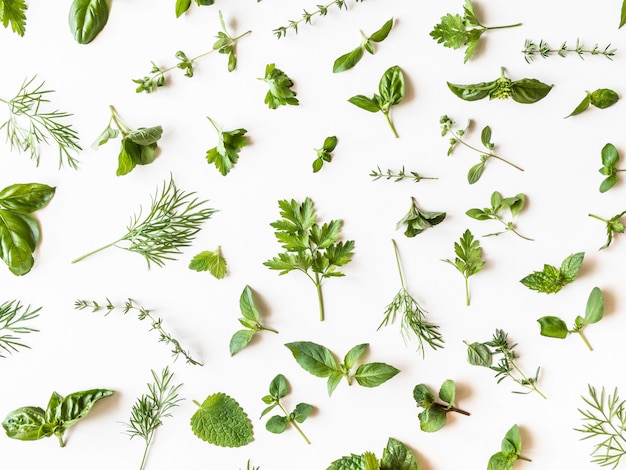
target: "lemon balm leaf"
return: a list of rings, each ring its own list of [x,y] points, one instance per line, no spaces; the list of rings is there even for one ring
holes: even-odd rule
[[[248,416],[235,399],[223,393],[216,393],[208,396],[201,405],[197,403],[199,408],[191,418],[191,427],[194,434],[204,441],[222,447],[240,447],[249,444],[253,439],[252,424]]]

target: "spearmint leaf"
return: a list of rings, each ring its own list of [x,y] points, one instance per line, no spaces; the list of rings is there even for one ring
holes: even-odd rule
[[[204,441],[222,447],[240,447],[249,444],[253,439],[252,425],[248,416],[238,403],[231,397],[223,393],[217,393],[208,396],[191,418],[191,427],[194,434]]]
[[[194,256],[190,262],[189,269],[199,272],[208,271],[217,279],[222,279],[225,277],[227,270],[227,265],[226,261],[222,256],[220,247],[218,246],[215,251],[203,251]]]
[[[514,464],[517,460],[517,456],[514,454],[502,452],[498,452],[490,457],[488,464],[487,470],[511,470]]]
[[[444,381],[440,389],[439,394],[439,398],[449,404],[449,406],[454,406],[456,394],[456,389],[455,384],[453,380],[448,379]]]
[[[510,448],[509,445],[512,447],[512,452],[518,455],[521,453],[522,444],[521,437],[518,426],[515,424],[508,430],[502,442],[502,450],[506,451]]]
[[[577,276],[580,269],[583,263],[585,252],[579,252],[569,255],[562,263],[560,269],[560,273],[562,277],[566,283],[570,283],[574,281]]]
[[[550,265],[544,265],[543,271],[539,272],[535,272],[523,278],[520,282],[530,289],[545,293],[555,293],[561,290],[563,282],[558,269]]]
[[[379,470],[379,462],[376,456],[371,452],[366,452],[363,454],[365,466],[365,470]]]
[[[418,414],[418,416],[420,423],[420,429],[425,432],[434,432],[438,431],[446,424],[447,420],[447,414],[445,410],[441,408],[437,407],[430,407]]]
[[[294,419],[299,423],[303,423],[306,420],[313,410],[312,406],[306,403],[300,403],[296,405],[292,414]]]
[[[400,371],[394,367],[384,363],[377,362],[373,363],[361,364],[357,369],[354,377],[358,384],[365,387],[376,387],[382,384],[397,375]]]
[[[383,451],[383,454],[380,463],[380,470],[421,470],[419,463],[411,450],[403,443],[393,438],[389,438],[386,447]]]
[[[324,346],[311,342],[294,342],[285,344],[285,345],[292,353],[299,365],[308,372],[318,377],[330,377],[334,372],[338,372],[339,368],[333,354]]]
[[[413,388],[413,396],[416,402],[417,406],[424,408],[430,408],[434,402],[435,399],[432,393],[425,384],[419,384]]]
[[[353,454],[350,456],[346,456],[334,461],[330,465],[327,470],[365,470],[365,459],[363,455],[357,455]]]
[[[563,320],[558,317],[552,316],[545,316],[537,320],[540,325],[540,334],[543,336],[562,339],[566,338],[569,332],[567,325]]]

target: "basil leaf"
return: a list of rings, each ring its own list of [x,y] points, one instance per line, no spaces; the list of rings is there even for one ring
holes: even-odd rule
[[[369,345],[368,343],[364,343],[356,346],[351,349],[346,355],[344,359],[344,365],[348,370],[352,368],[365,351]]]
[[[412,451],[405,445],[401,442],[389,437],[386,448],[383,450],[383,454],[380,463],[380,470],[420,470],[421,468]]]
[[[328,377],[339,370],[336,360],[330,351],[324,346],[311,342],[292,342],[284,345],[289,349],[300,366],[307,371],[312,374],[319,377]]]
[[[143,128],[139,128],[130,132],[126,134],[125,138],[133,142],[142,146],[146,146],[157,142],[161,138],[163,131],[162,126],[154,126],[156,127]]]
[[[363,95],[358,95],[351,97],[348,101],[353,104],[359,107],[370,112],[376,112],[380,111],[380,107],[378,103],[374,100]]]
[[[340,371],[336,371],[331,373],[328,377],[327,385],[327,389],[329,397],[330,397],[340,382],[343,376],[343,375]]]
[[[602,194],[603,193],[609,190],[617,183],[618,179],[618,178],[617,174],[613,174],[604,179],[601,184],[599,190]]]
[[[40,231],[37,223],[31,216],[14,211],[0,209],[0,255],[9,268],[12,273],[16,275],[23,275],[28,273],[31,269],[34,263],[33,253],[40,239]]]
[[[603,166],[608,167],[615,167],[619,160],[619,154],[615,146],[611,143],[607,143],[602,149],[601,153],[602,157],[602,162]]]
[[[108,397],[114,394],[114,391],[105,389],[91,389],[72,393],[66,396],[63,400],[60,407],[59,417],[63,422],[63,428],[67,429],[86,416],[90,412],[92,408],[100,399]]]
[[[479,220],[488,220],[490,219],[489,215],[484,212],[483,210],[474,208],[467,211],[466,210],[466,215],[474,219]]]
[[[288,385],[286,379],[282,374],[278,374],[271,382],[269,388],[269,394],[275,399],[279,399],[285,397],[288,393]]]
[[[377,42],[381,42],[387,38],[393,26],[394,19],[392,18],[386,22],[380,29],[372,34],[369,38],[370,41]]]
[[[8,437],[20,440],[36,440],[41,438],[40,431],[41,427],[45,424],[46,420],[44,410],[38,407],[22,407],[10,412],[3,421],[2,425]]]
[[[255,306],[254,301],[252,297],[252,291],[250,287],[246,285],[240,297],[240,309],[243,316],[247,319],[255,322],[259,322],[259,315],[258,311]]]
[[[489,82],[483,82],[475,84],[466,85],[454,84],[447,82],[449,89],[458,97],[466,101],[476,101],[487,97],[492,89],[496,87],[496,81]]]
[[[403,73],[399,66],[391,66],[383,75],[379,84],[379,93],[386,105],[395,105],[401,102],[405,94],[405,85]]]
[[[362,58],[364,53],[363,48],[359,46],[359,47],[348,53],[343,55],[336,59],[333,65],[333,73],[339,73],[350,69],[354,67]]]
[[[602,292],[598,287],[594,287],[591,292],[587,301],[584,320],[586,324],[591,324],[596,323],[602,319],[604,311],[604,298]]]
[[[384,363],[376,362],[374,363],[361,364],[357,369],[354,377],[358,384],[365,387],[376,387],[392,378],[401,371],[392,366]]]
[[[138,145],[131,141],[124,139],[122,139],[121,149],[118,158],[118,167],[116,171],[116,176],[122,176],[128,174],[136,167],[141,155],[141,151]]]
[[[610,89],[598,89],[591,93],[590,98],[590,103],[596,107],[600,109],[604,109],[613,105],[619,100],[619,95],[614,91]]]
[[[325,138],[323,145],[323,150],[327,152],[332,152],[336,147],[338,140],[336,136],[330,136]]]
[[[26,184],[14,184],[7,187],[0,191],[0,207],[10,210],[26,213],[31,213],[44,207],[51,200],[55,193],[55,188],[44,184],[34,183]]]
[[[525,78],[511,83],[511,96],[515,102],[526,104],[532,104],[544,98],[549,93],[553,86],[541,82],[536,79],[531,79]]]
[[[554,316],[545,316],[537,320],[540,325],[540,334],[543,336],[555,338],[563,339],[567,337],[569,331],[566,324],[563,320],[558,317]]]
[[[49,400],[46,410],[45,414],[45,418],[47,423],[51,423],[55,421],[61,419],[61,406],[63,399],[61,395],[56,392],[53,392]]]
[[[591,102],[590,96],[589,92],[581,102],[569,115],[564,118],[566,118],[577,115],[585,111],[589,106]]]
[[[188,10],[191,5],[191,0],[177,0],[176,3],[175,7],[176,15],[177,19],[179,17]]]
[[[69,23],[70,29],[76,41],[80,44],[88,44],[102,31],[108,21],[109,13],[109,5],[108,0],[74,0],[70,8],[69,17]]]

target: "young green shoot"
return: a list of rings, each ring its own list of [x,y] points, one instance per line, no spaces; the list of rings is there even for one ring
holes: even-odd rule
[[[327,15],[330,8],[336,5],[340,11],[342,9],[347,9],[347,0],[334,0],[326,5],[316,5],[317,9],[311,12],[304,10],[301,18],[297,20],[289,20],[288,25],[279,27],[274,29],[273,32],[278,39],[285,37],[289,31],[293,31],[296,35],[299,31],[299,27],[303,24],[312,24],[313,17],[318,16],[322,17]],[[365,0],[355,0],[356,4]]]
[[[487,470],[511,470],[517,460],[522,460],[530,462],[531,460],[521,455],[522,441],[518,426],[515,423],[507,432],[501,444],[501,451],[496,453],[490,457],[488,464]]]
[[[257,332],[262,331],[268,331],[276,334],[279,332],[274,329],[267,327],[260,323],[260,315],[257,309],[252,295],[252,291],[250,287],[246,285],[240,297],[240,308],[243,318],[237,319],[245,328],[234,333],[230,341],[230,352],[231,356],[245,348]]]
[[[339,73],[353,68],[362,58],[365,51],[373,55],[375,51],[373,43],[379,43],[386,39],[392,28],[395,19],[391,18],[378,30],[370,36],[368,36],[360,29],[361,41],[359,46],[350,52],[343,55],[336,59],[333,65],[333,73]]]
[[[404,166],[398,171],[388,169],[385,171],[381,170],[380,166],[377,166],[377,169],[370,172],[369,176],[373,178],[373,182],[382,178],[389,180],[393,179],[394,182],[397,182],[409,179],[416,183],[422,180],[436,180],[439,178],[431,177],[425,177],[416,172],[412,171],[407,172]]]
[[[490,197],[491,207],[482,209],[476,208],[469,209],[466,213],[469,217],[478,220],[496,220],[505,226],[505,230],[500,232],[491,233],[484,236],[496,236],[506,232],[511,231],[524,240],[532,241],[533,239],[527,237],[519,233],[514,222],[516,217],[523,209],[525,205],[526,199],[525,195],[521,193],[511,197],[503,198],[499,192],[494,191]],[[505,220],[502,213],[508,209],[509,213],[509,219]]]
[[[601,221],[605,223],[606,227],[607,235],[607,239],[605,243],[599,250],[602,250],[608,247],[611,243],[613,239],[614,234],[620,234],[624,233],[625,229],[624,223],[621,221],[621,217],[625,215],[626,211],[624,211],[609,219],[605,219],[601,217],[594,214],[587,214],[591,217]]]
[[[321,170],[325,162],[332,162],[332,153],[336,147],[337,143],[337,136],[330,136],[325,138],[322,148],[318,149],[314,149],[316,153],[317,157],[314,161],[312,165],[313,171],[315,173]]]
[[[530,39],[526,39],[524,45],[522,52],[527,63],[530,63],[538,57],[547,58],[554,55],[557,55],[563,58],[571,54],[576,54],[582,60],[584,60],[584,55],[600,55],[612,60],[616,53],[617,49],[611,49],[611,44],[607,45],[604,49],[599,48],[597,43],[591,48],[587,48],[577,39],[574,48],[569,48],[567,42],[563,42],[558,49],[552,49],[549,44],[542,39],[538,44]]]
[[[207,118],[217,133],[218,137],[218,142],[217,146],[208,150],[206,156],[208,164],[212,162],[222,175],[226,176],[235,165],[239,158],[239,153],[243,147],[247,146],[248,142],[246,136],[247,130],[243,128],[239,128],[231,131],[222,131],[211,118],[207,116]]]
[[[27,325],[32,320],[38,317],[41,307],[32,309],[30,305],[24,306],[19,300],[13,300],[4,302],[0,305],[0,358],[6,358],[8,354],[18,352],[20,348],[29,348],[29,346],[23,343],[21,335],[40,331]]]
[[[454,412],[467,416],[471,413],[455,407],[456,393],[456,387],[454,381],[447,379],[442,385],[439,391],[439,397],[443,402],[438,402],[428,387],[424,384],[418,384],[413,391],[413,396],[418,407],[424,409],[418,416],[420,423],[420,429],[425,432],[435,432],[441,429],[447,423],[447,413]]]
[[[542,271],[536,271],[524,277],[520,282],[525,286],[532,290],[543,293],[550,294],[559,292],[564,286],[574,281],[583,263],[584,257],[584,252],[579,252],[568,256],[561,264],[560,268],[551,265],[545,264]]]
[[[482,249],[478,242],[468,228],[462,235],[458,243],[455,241],[454,248],[456,256],[454,261],[447,259],[443,260],[454,267],[464,276],[465,282],[465,300],[466,306],[470,306],[469,283],[469,277],[479,272],[483,269],[485,262],[482,258]]]
[[[424,211],[418,206],[415,198],[411,197],[411,207],[405,216],[397,223],[396,230],[403,228],[405,236],[412,238],[421,233],[425,230],[442,222],[446,216],[445,212]]]
[[[619,161],[619,154],[616,147],[611,143],[607,143],[602,149],[601,153],[602,163],[602,168],[599,169],[599,172],[606,177],[602,182],[598,190],[602,193],[606,192],[612,188],[618,181],[618,173],[626,171],[626,169],[621,169],[617,168]]]

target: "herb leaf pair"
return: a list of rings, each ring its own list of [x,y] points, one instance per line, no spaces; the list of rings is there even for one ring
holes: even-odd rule
[[[375,53],[374,47],[372,43],[379,43],[386,39],[390,32],[393,26],[394,19],[391,18],[378,30],[370,36],[365,35],[362,30],[360,31],[361,37],[361,44],[349,53],[343,55],[336,59],[333,65],[333,73],[339,73],[353,68],[362,58],[365,51],[371,54]]]
[[[264,326],[260,323],[260,315],[255,305],[252,295],[252,291],[250,287],[246,285],[240,297],[240,308],[243,318],[237,319],[246,329],[237,331],[232,337],[230,341],[230,352],[231,356],[245,348],[257,332],[262,331],[269,331],[275,333],[279,332],[275,330]]]
[[[366,452],[362,454],[352,454],[349,456],[345,456],[335,461],[326,470],[421,470],[420,464],[410,448],[401,442],[393,438],[389,438],[380,460],[371,452]]]
[[[611,143],[607,143],[602,149],[601,153],[602,163],[603,167],[599,169],[600,173],[606,177],[602,182],[598,190],[602,193],[606,192],[616,184],[618,180],[618,173],[626,170],[617,168],[617,165],[619,161],[619,154],[615,146]]]
[[[219,246],[213,251],[207,250],[199,253],[193,257],[189,264],[189,269],[199,272],[204,271],[208,271],[217,279],[223,279],[227,272],[227,263],[221,253],[221,247]]]
[[[271,382],[269,386],[269,394],[263,397],[262,401],[269,406],[264,409],[261,415],[261,418],[277,407],[283,412],[284,416],[276,415],[270,417],[266,424],[266,429],[271,432],[276,434],[280,434],[284,432],[289,424],[292,424],[308,445],[311,443],[298,425],[302,423],[306,420],[313,410],[312,406],[306,403],[298,403],[291,413],[287,412],[279,400],[285,397],[289,392],[289,385],[284,375],[278,374]]]
[[[32,309],[30,305],[25,307],[20,301],[14,300],[0,303],[0,358],[6,358],[6,355],[17,351],[21,348],[30,348],[26,344],[22,343],[22,338],[17,336],[39,331],[24,324],[39,316],[40,307]]]
[[[436,401],[434,396],[428,387],[424,384],[418,384],[413,391],[413,396],[416,402],[417,406],[424,409],[418,416],[420,423],[420,430],[427,432],[435,432],[441,429],[447,423],[447,413],[454,412],[469,416],[469,413],[456,407],[455,405],[456,395],[456,387],[454,381],[447,379],[442,385],[439,391],[439,397],[445,404]]]
[[[265,76],[258,79],[267,83],[269,88],[264,101],[270,109],[276,109],[282,105],[299,105],[299,101],[296,97],[297,93],[290,88],[294,85],[292,80],[288,77],[286,73],[276,67],[274,63],[266,65]]]
[[[482,258],[482,250],[479,241],[478,242],[468,228],[462,235],[458,243],[454,243],[456,257],[453,261],[448,259],[442,260],[456,268],[464,277],[465,281],[465,294],[466,306],[470,306],[469,283],[469,277],[479,272],[483,269],[485,262]]]
[[[608,247],[611,243],[613,239],[614,234],[620,234],[624,233],[625,229],[624,223],[621,221],[621,217],[625,215],[626,211],[624,211],[609,219],[605,219],[598,216],[594,214],[587,214],[591,217],[601,221],[605,223],[607,234],[607,240],[604,245],[599,248],[600,251]]]
[[[400,371],[394,367],[385,363],[379,362],[360,364],[353,374],[352,370],[369,345],[368,343],[360,344],[354,347],[346,354],[343,363],[339,363],[332,352],[324,346],[312,342],[304,341],[284,344],[292,353],[298,364],[306,371],[317,377],[328,378],[327,389],[330,397],[343,377],[350,386],[354,380],[361,386],[370,388],[379,386],[395,376]]]
[[[412,238],[421,233],[428,228],[435,226],[442,222],[446,216],[446,212],[426,211],[421,209],[418,205],[414,197],[411,197],[411,207],[405,216],[397,223],[396,230],[400,229],[404,227],[405,229],[404,233],[406,237]]]
[[[0,21],[5,28],[11,27],[12,31],[20,36],[24,36],[26,25],[26,11],[28,7],[25,0],[0,0]]]
[[[314,174],[322,169],[324,162],[332,162],[332,156],[331,152],[336,148],[337,142],[337,136],[328,136],[324,141],[322,148],[318,149],[313,149],[316,151],[317,157],[314,161],[312,165]]]
[[[198,407],[190,422],[193,433],[202,440],[221,447],[242,447],[253,441],[253,433],[252,424],[248,416],[236,400],[228,395],[220,392],[208,396],[202,404],[193,401]]]
[[[533,240],[522,235],[518,232],[514,223],[516,216],[524,209],[526,198],[524,194],[520,193],[514,196],[503,198],[499,192],[494,191],[490,197],[491,207],[482,209],[474,208],[466,211],[466,215],[477,220],[497,220],[505,226],[505,230],[501,232],[492,233],[484,236],[497,236],[507,231],[511,231],[521,238],[527,240],[531,241]],[[508,209],[510,216],[507,222],[503,217],[502,212],[506,211]]]
[[[209,116],[207,118],[218,134],[218,142],[217,146],[208,150],[206,156],[208,163],[213,163],[223,176],[227,175],[237,162],[239,157],[240,150],[248,144],[245,134],[248,133],[246,129],[240,128],[230,131],[222,131]]]
[[[586,96],[581,102],[566,118],[580,114],[588,109],[590,105],[592,105],[600,109],[605,109],[615,104],[619,100],[619,96],[614,90],[603,88],[590,92],[586,91]]]
[[[542,271],[536,271],[520,280],[521,283],[530,289],[535,291],[549,294],[559,292],[565,285],[574,281],[583,263],[585,252],[579,252],[568,256],[561,264],[560,268],[551,265],[545,264]]]
[[[87,44],[94,40],[97,35],[103,30],[107,23],[109,16],[109,0],[73,0],[69,13],[69,27],[76,41],[80,44]]]
[[[501,451],[491,456],[489,460],[487,470],[511,470],[517,460],[522,460],[529,461],[531,460],[519,454],[521,454],[522,441],[518,426],[515,423],[507,432],[501,444]]]

